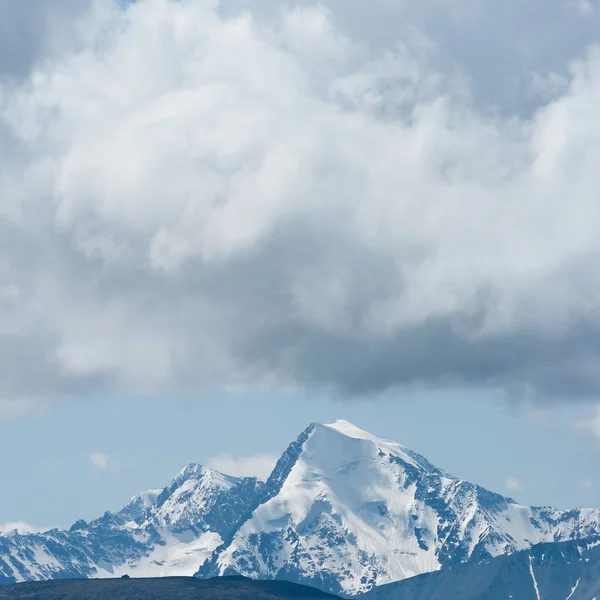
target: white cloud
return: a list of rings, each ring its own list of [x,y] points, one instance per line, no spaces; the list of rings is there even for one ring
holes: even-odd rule
[[[207,466],[223,473],[239,477],[256,477],[264,481],[269,477],[279,457],[274,455],[264,454],[243,457],[234,457],[230,455],[221,455],[209,458],[207,462]]]
[[[576,421],[573,425],[574,429],[578,430],[585,433],[590,434],[599,439],[600,439],[600,405],[596,405],[586,411],[586,418]]]
[[[22,533],[41,533],[47,531],[52,528],[46,527],[46,528],[34,526],[28,523],[21,521],[16,521],[14,522],[0,523],[0,535],[8,535],[13,532]]]
[[[597,8],[597,0],[570,0],[569,3],[577,12],[580,16],[585,17],[589,16],[593,14]]]
[[[533,20],[521,19],[520,3],[487,3],[478,11],[469,3],[328,2],[305,6],[261,0],[241,11],[235,2],[140,0],[123,10],[109,0],[95,0],[68,25],[46,31],[32,70],[23,69],[0,84],[0,240],[0,288],[12,291],[0,297],[0,397],[27,401],[119,391],[158,395],[168,389],[191,393],[205,386],[278,384],[336,388],[355,395],[403,384],[525,386],[545,395],[587,396],[600,390],[600,366],[595,349],[600,338],[598,203],[600,148],[600,50],[568,20],[563,1],[535,3],[535,10],[557,23],[568,38],[547,47]],[[530,81],[552,75],[552,95],[531,106]],[[499,57],[485,57],[491,32],[500,35]],[[493,91],[520,90],[523,96],[501,100]],[[520,57],[518,38],[539,50]],[[0,399],[1,413],[13,414],[16,408]],[[533,56],[548,56],[547,64],[526,63]],[[464,52],[470,43],[482,52]]]
[[[9,419],[15,419],[35,414],[40,412],[41,406],[39,402],[32,398],[24,398],[20,397],[12,398],[4,398],[0,397],[0,420]]]
[[[593,482],[591,478],[588,477],[583,479],[578,482],[580,488],[587,490],[591,490],[594,486]]]
[[[515,477],[511,476],[506,478],[505,483],[505,488],[510,492],[522,491],[524,489],[523,485],[519,479]]]
[[[109,468],[109,464],[111,460],[110,455],[102,452],[93,452],[88,454],[88,458],[91,464],[94,468],[98,470],[105,471]]]

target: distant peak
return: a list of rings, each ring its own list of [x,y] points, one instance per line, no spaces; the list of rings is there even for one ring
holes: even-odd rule
[[[194,463],[190,463],[181,469],[177,475],[177,479],[187,479],[191,477],[202,475],[206,472],[207,468],[200,464]]]
[[[240,478],[225,474],[206,466],[196,463],[190,463],[183,468],[178,474],[175,479],[175,482],[182,482],[193,479],[204,479],[211,480],[218,484],[231,485],[235,483]]]
[[[136,495],[131,498],[129,504],[138,504],[143,507],[149,507],[154,504],[154,503],[162,491],[162,489],[151,489]]]

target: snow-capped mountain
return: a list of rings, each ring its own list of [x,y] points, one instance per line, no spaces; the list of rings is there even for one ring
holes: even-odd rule
[[[342,420],[332,425],[312,424],[283,454],[266,484],[252,478],[237,479],[197,465],[189,465],[163,490],[151,490],[133,498],[122,510],[88,523],[79,520],[69,531],[54,530],[43,533],[12,533],[0,536],[0,583],[50,578],[81,577],[192,575],[203,577],[236,573],[257,579],[282,579],[310,585],[340,595],[359,594],[378,586],[425,573],[528,548],[537,543],[582,539],[600,535],[600,510],[563,510],[527,507],[445,473],[414,452],[397,443],[382,440]]]
[[[7,535],[0,535],[0,583],[56,578],[109,577],[124,574],[139,576],[192,575],[217,546],[234,531],[239,522],[262,497],[264,484],[254,478],[234,478],[197,465],[187,465],[165,489],[148,491],[135,497],[118,513],[107,512],[104,516],[89,523],[78,521],[68,531],[54,530],[38,534],[24,534],[14,531]]]
[[[365,592],[373,587],[462,563],[471,559],[483,559],[526,548],[541,542],[585,538],[600,533],[600,510],[560,510],[522,506],[514,501],[454,477],[435,467],[420,455],[396,443],[380,439],[344,421],[329,425],[311,425],[283,455],[266,485],[265,499],[231,537],[224,542],[198,572],[201,577],[228,574],[239,574],[256,578],[278,578],[308,584],[333,593],[347,596]]]
[[[410,579],[376,588],[362,596],[360,600],[447,600],[451,589],[453,600],[572,600],[592,600],[600,597],[600,540],[539,544],[530,549],[480,562],[471,561],[457,567],[423,575]]]

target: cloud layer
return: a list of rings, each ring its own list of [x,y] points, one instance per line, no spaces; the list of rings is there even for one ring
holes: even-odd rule
[[[321,3],[228,0],[141,0],[127,4],[105,0],[17,3],[0,0],[0,23],[21,23],[23,36],[2,37],[0,111],[0,414],[17,414],[37,400],[120,391],[143,394],[192,393],[210,386],[274,385],[336,390],[345,395],[370,394],[405,385],[489,386],[532,391],[543,398],[587,398],[600,392],[599,236],[600,203],[600,50],[595,45],[600,17],[591,3],[532,2],[532,19],[522,14],[522,4],[462,1],[403,3],[328,0]],[[559,40],[547,36],[561,23]]]

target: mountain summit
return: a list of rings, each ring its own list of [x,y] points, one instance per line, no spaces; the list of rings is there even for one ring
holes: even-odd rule
[[[351,595],[366,591],[375,586],[455,565],[471,559],[483,559],[526,548],[536,543],[592,536],[600,531],[600,510],[560,510],[522,506],[512,500],[456,478],[437,468],[423,457],[399,444],[378,438],[345,421],[338,421],[330,425],[312,424],[284,453],[266,486],[266,498],[240,527],[228,543],[218,548],[198,572],[203,577],[235,573],[256,578],[279,578],[307,584],[338,594]]]
[[[79,521],[68,531],[54,530],[41,534],[0,535],[0,583],[50,578],[81,577],[193,575],[205,578],[220,575],[241,575],[256,579],[278,579],[307,584],[335,594],[354,595],[380,585],[473,560],[484,559],[531,547],[535,543],[587,538],[600,534],[600,510],[562,510],[526,506],[449,475],[415,452],[395,442],[381,439],[343,420],[329,425],[311,424],[284,452],[266,483],[253,478],[235,478],[198,465],[187,465],[164,490],[151,490],[135,497],[118,513],[109,513],[90,523]]]

